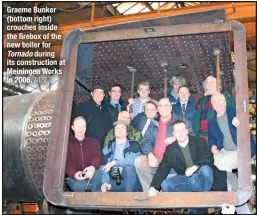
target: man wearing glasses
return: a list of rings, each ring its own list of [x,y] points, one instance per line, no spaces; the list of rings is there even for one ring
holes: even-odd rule
[[[160,114],[160,119],[157,126],[155,123],[151,123],[148,128],[145,134],[141,144],[142,151],[144,155],[136,158],[135,163],[136,170],[142,186],[143,192],[148,192],[149,187],[152,181],[154,175],[163,157],[167,145],[175,141],[173,134],[172,124],[174,120],[172,114],[172,107],[170,102],[168,98],[162,98],[158,103],[158,110]]]
[[[100,166],[102,159],[100,148],[100,142],[96,139],[85,136],[86,128],[86,121],[82,116],[78,116],[80,117],[75,118],[71,127],[74,132],[74,137],[69,141],[67,154],[66,167],[66,175],[68,176],[67,183],[71,191],[76,192],[99,192],[101,188],[101,174],[99,170],[97,170]]]
[[[128,109],[131,104],[133,108],[131,109],[133,110],[132,114],[132,118],[133,118],[138,114],[142,112],[144,112],[144,105],[150,100],[154,100],[149,97],[150,91],[150,86],[148,82],[141,82],[140,84],[139,82],[137,93],[138,91],[139,97],[135,98],[136,99],[131,98],[128,100],[129,104],[127,107],[128,107]]]

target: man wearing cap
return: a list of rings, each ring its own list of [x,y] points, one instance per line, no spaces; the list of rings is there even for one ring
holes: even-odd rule
[[[114,130],[115,139],[111,140],[104,148],[102,152],[104,157],[104,164],[106,165],[100,167],[100,171],[102,172],[102,182],[101,191],[104,192],[110,191],[111,192],[132,192],[140,189],[140,183],[135,170],[134,163],[135,158],[141,155],[141,148],[139,143],[135,141],[128,140],[127,137],[128,123],[123,121],[116,121],[113,128]]]
[[[102,103],[105,95],[104,90],[104,88],[100,86],[94,86],[94,87],[91,93],[92,99],[84,103],[79,104],[79,105],[76,110],[75,116],[82,116],[86,119],[87,123],[87,135],[90,137],[96,138],[100,143],[101,149],[103,148],[105,136],[112,127],[112,121],[109,113],[106,106]]]
[[[143,138],[142,134],[140,130],[135,128],[131,125],[130,126],[131,119],[130,115],[128,111],[121,111],[118,116],[118,121],[125,121],[129,126],[127,131],[128,135],[128,139],[136,141],[141,144],[142,138]],[[104,146],[106,146],[109,142],[115,138],[113,129],[111,129],[107,134],[107,135],[104,142]]]
[[[118,120],[118,114],[122,111],[128,110],[127,109],[127,105],[129,104],[122,99],[121,98],[121,86],[117,84],[113,84],[110,88],[109,93],[110,98],[108,100],[106,104],[112,120],[112,124],[113,123]]]
[[[67,183],[71,191],[76,192],[86,192],[90,191],[95,192],[100,191],[101,181],[101,174],[99,170],[97,170],[100,166],[102,162],[102,157],[100,149],[100,145],[99,140],[85,136],[86,128],[86,121],[82,116],[78,116],[80,117],[75,118],[73,122],[71,127],[74,132],[74,137],[69,141],[67,153],[66,168],[66,173],[68,177]]]

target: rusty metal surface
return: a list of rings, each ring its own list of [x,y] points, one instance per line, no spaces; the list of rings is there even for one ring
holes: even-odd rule
[[[133,197],[145,197],[145,193],[109,193],[105,194],[101,193],[63,193],[63,185],[68,139],[67,133],[69,129],[70,121],[71,107],[74,89],[74,84],[78,53],[78,46],[81,38],[81,34],[77,32],[73,32],[73,39],[71,33],[69,40],[64,46],[67,59],[64,69],[64,75],[61,77],[58,90],[53,124],[51,132],[50,142],[47,155],[47,161],[45,170],[44,187],[44,195],[47,200],[53,204],[74,207],[83,207],[81,208],[95,207],[99,208],[104,207],[129,207],[133,208],[142,206],[147,207],[156,207],[160,208],[175,207],[184,207],[193,206],[197,207],[206,206],[217,206],[223,204],[235,204],[235,193],[227,192],[193,193],[162,193],[152,201],[139,201],[133,200]],[[187,28],[180,26],[165,26],[168,27],[172,27],[171,32],[173,36],[177,35],[181,35],[181,30],[187,34],[200,34],[218,31],[232,31],[231,22],[225,22],[227,23],[215,24],[194,24],[193,27],[183,26]],[[111,41],[117,38],[110,34],[105,35],[105,41]],[[141,31],[142,33],[142,29],[134,29],[129,32],[134,38],[137,33]],[[120,39],[121,39],[128,34],[124,33],[125,34],[120,33]],[[238,85],[240,94],[242,85]],[[117,32],[113,32],[114,36]]]
[[[114,209],[117,208],[185,208],[192,207],[197,205],[201,207],[217,207],[223,204],[235,204],[235,193],[231,192],[190,192],[185,193],[181,192],[177,193],[165,193],[161,192],[155,197],[149,197],[148,194],[139,192],[133,193],[118,193],[112,192],[114,193],[65,193],[65,198],[68,206],[73,206],[87,208],[91,207],[96,208],[106,208],[110,207]]]
[[[228,32],[230,29],[230,21],[227,21],[221,24],[212,23],[190,24],[177,25],[167,26],[152,26],[147,28],[153,28],[155,31],[148,33],[144,31],[144,28],[129,30],[125,30],[108,31],[104,32],[104,34],[101,32],[95,32],[84,34],[83,41],[81,42],[85,42],[85,41],[89,43],[94,42],[101,42],[111,40],[111,41],[118,40],[135,39],[146,38],[150,38],[154,37],[154,38],[170,36],[175,36],[186,35],[199,34],[199,31],[203,33],[207,33]],[[208,29],[208,31],[205,30]]]
[[[82,37],[82,32],[78,29],[76,29],[70,33],[64,41],[61,59],[65,60],[66,64],[63,68],[63,74],[60,78],[58,85],[58,90],[56,93],[56,98],[54,116],[48,150],[47,153],[47,158],[45,166],[45,170],[43,187],[43,191],[45,199],[55,205],[65,205],[65,201],[63,193],[63,188],[65,169],[67,149],[68,139],[69,138],[70,120],[72,105],[74,87],[78,50],[78,46],[80,42]]]
[[[29,94],[4,98],[4,125],[3,154],[3,161],[4,166],[3,171],[3,198],[7,200],[28,201],[38,201],[43,198],[42,189],[46,151],[48,144],[48,137],[51,133],[44,133],[49,131],[51,124],[49,124],[50,119],[53,108],[47,105],[53,102],[54,96],[50,93],[39,94]]]

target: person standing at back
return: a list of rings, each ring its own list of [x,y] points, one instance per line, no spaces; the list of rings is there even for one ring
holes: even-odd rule
[[[194,136],[195,136],[192,126],[193,117],[195,112],[195,107],[196,105],[194,100],[192,99],[188,99],[190,98],[190,94],[189,89],[185,86],[183,85],[179,87],[178,91],[179,101],[174,105],[173,106],[173,115],[177,118],[175,119],[180,119],[186,122],[189,130],[189,135]]]
[[[178,103],[179,102],[179,98],[178,91],[180,86],[184,86],[186,85],[186,81],[184,77],[182,76],[173,76],[170,81],[169,84],[170,82],[170,88],[171,88],[168,93],[168,95],[167,95],[169,99],[172,106]],[[193,96],[192,98],[190,95],[189,99],[190,101],[192,100],[194,102]]]
[[[100,86],[94,86],[94,87],[91,93],[92,99],[84,103],[81,104],[80,103],[75,112],[75,117],[78,116],[82,116],[86,119],[87,125],[87,136],[92,137],[96,139],[100,142],[101,149],[103,149],[105,136],[112,127],[112,121],[109,113],[107,108],[105,104],[103,104],[103,100],[105,95],[104,90],[104,88]]]
[[[149,97],[150,91],[150,84],[147,82],[142,82],[138,84],[138,88],[137,91],[139,95],[139,97],[133,99],[131,98],[128,100],[129,104],[127,107],[129,111],[130,105],[132,105],[132,117],[130,118],[134,118],[138,114],[144,112],[144,104],[150,100],[156,101]]]
[[[197,102],[192,124],[194,132],[197,136],[199,135],[207,139],[208,137],[208,123],[211,118],[215,115],[215,111],[213,109],[211,102],[211,95],[220,90],[218,89],[217,88],[217,80],[214,76],[210,75],[205,79],[203,83],[204,91],[205,91],[204,96],[200,98]],[[233,97],[231,96],[229,92],[225,91],[221,91],[221,93],[225,96],[226,102],[229,107],[235,107],[235,101]]]
[[[118,120],[118,114],[122,111],[123,111],[127,110],[126,105],[127,107],[128,103],[122,100],[121,97],[122,91],[121,86],[117,84],[113,84],[110,88],[109,92],[109,96],[110,96],[106,104],[112,120],[112,124],[113,123]]]

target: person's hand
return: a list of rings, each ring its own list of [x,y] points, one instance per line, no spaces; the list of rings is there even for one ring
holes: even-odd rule
[[[213,145],[211,149],[211,151],[214,155],[218,153],[220,151],[218,150],[216,145]]]
[[[108,163],[103,167],[103,169],[105,172],[109,172],[112,167],[116,165],[116,163],[117,162],[113,161]]]
[[[187,168],[185,172],[185,175],[188,177],[192,176],[193,174],[198,168],[195,164],[194,166]]]
[[[75,173],[74,178],[79,181],[85,180],[86,178],[86,176],[82,177],[82,173],[84,172],[81,171],[79,171]]]
[[[148,191],[149,196],[151,197],[155,197],[159,191],[157,191],[154,187],[150,187],[150,189]]]
[[[83,173],[86,173],[85,177],[87,178],[85,179],[91,179],[93,176],[95,172],[95,167],[93,166],[88,166],[90,167],[86,167],[83,171]]]
[[[133,98],[132,98],[128,99],[129,106],[130,105],[134,104],[133,103]]]
[[[239,119],[236,117],[234,117],[232,121],[232,125],[236,127],[238,127],[240,124]]]
[[[148,155],[148,163],[150,167],[158,167],[159,165],[159,164],[158,160],[154,154],[150,152]]]
[[[105,183],[101,185],[101,190],[102,192],[106,192],[111,189],[111,184]]]
[[[173,136],[171,137],[169,137],[164,140],[164,143],[167,145],[171,144],[177,139]]]

